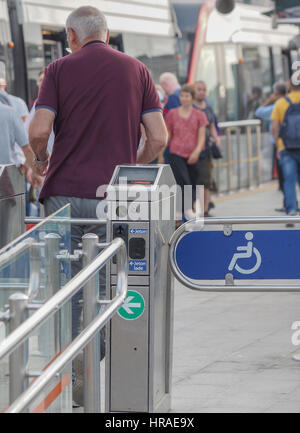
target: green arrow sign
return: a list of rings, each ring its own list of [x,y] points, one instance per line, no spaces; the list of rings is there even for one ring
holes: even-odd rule
[[[119,316],[127,320],[134,320],[139,318],[144,313],[145,305],[145,301],[142,295],[136,291],[130,290],[127,292],[127,296],[123,305],[118,311]]]

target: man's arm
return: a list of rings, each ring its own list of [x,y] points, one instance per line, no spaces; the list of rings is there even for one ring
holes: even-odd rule
[[[270,121],[272,113],[274,108],[274,103],[273,105],[265,106],[261,106],[256,110],[255,115],[258,118],[265,121]]]
[[[211,123],[209,127],[210,133],[210,135],[214,140],[218,147],[219,146],[220,148],[221,144],[221,141],[219,136],[218,135],[215,124],[213,123]]]
[[[29,142],[34,153],[39,161],[44,161],[44,163],[34,163],[34,170],[40,175],[44,175],[48,165],[48,161],[49,155],[47,149],[48,140],[52,130],[52,126],[55,118],[55,114],[50,110],[42,108],[37,110],[36,110],[35,114],[29,128]]]
[[[153,111],[142,115],[142,122],[144,126],[147,139],[144,145],[138,150],[137,157],[137,163],[146,164],[152,162],[161,152],[167,145],[168,135],[164,120],[161,112],[157,111]]]
[[[277,158],[280,159],[279,145],[278,144],[279,140],[280,126],[280,122],[277,120],[272,120],[272,133],[277,149]]]

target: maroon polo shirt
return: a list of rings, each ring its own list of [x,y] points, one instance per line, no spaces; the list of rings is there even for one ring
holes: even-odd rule
[[[95,199],[98,187],[109,183],[116,165],[121,164],[135,163],[140,136],[140,124],[142,114],[153,111],[161,111],[161,105],[153,81],[147,68],[140,62],[98,41],[94,41],[85,45],[81,50],[51,63],[46,69],[44,78],[35,109],[47,108],[56,114],[54,125],[55,140],[47,175],[39,197],[40,201],[51,196],[65,196]]]

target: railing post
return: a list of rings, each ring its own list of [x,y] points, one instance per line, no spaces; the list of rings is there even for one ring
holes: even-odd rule
[[[227,128],[226,130],[227,144],[227,182],[228,192],[232,191],[231,190],[232,178],[232,147],[231,136],[231,132],[230,128]]]
[[[237,127],[236,131],[237,149],[237,166],[238,184],[238,190],[240,190],[242,186],[241,177],[241,128],[239,127]]]
[[[247,162],[248,180],[248,188],[250,189],[252,185],[252,160],[251,162],[252,154],[252,143],[251,130],[251,126],[247,126]]]
[[[60,243],[61,239],[60,235],[55,233],[51,233],[46,235],[44,239],[45,241],[46,267],[46,290],[47,298],[50,299],[54,295],[55,295],[60,288],[61,283],[60,278],[60,261],[57,256],[58,256],[60,249]],[[59,353],[61,349],[60,320],[60,312],[57,312],[54,318],[54,350],[55,354]]]
[[[89,343],[88,343],[84,350],[84,409],[85,413],[100,413],[101,409],[100,404],[100,338],[99,334]],[[97,314],[99,294],[99,274],[90,279],[84,287],[83,292],[83,327],[84,329],[93,321]],[[83,261],[83,267],[86,267],[97,255],[99,251],[98,245],[99,239],[97,235],[92,233],[88,233],[82,239]]]
[[[257,126],[256,128],[257,144],[257,156],[258,160],[257,164],[258,176],[258,186],[262,185],[261,184],[262,177],[261,170],[261,126]]]
[[[27,341],[14,350],[14,351],[9,358],[9,374],[10,378],[9,383],[9,400],[10,406],[28,387],[28,378],[26,369],[28,358],[28,339]],[[17,329],[25,320],[27,314],[28,296],[22,293],[15,293],[9,299],[9,304],[10,316],[9,327],[10,333]]]

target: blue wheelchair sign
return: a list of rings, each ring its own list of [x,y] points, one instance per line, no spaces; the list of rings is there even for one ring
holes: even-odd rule
[[[178,242],[175,255],[178,268],[188,278],[199,280],[215,280],[224,279],[226,274],[230,273],[237,279],[300,279],[300,230],[281,230],[233,231],[231,235],[226,237],[222,231],[197,231],[186,234]]]

